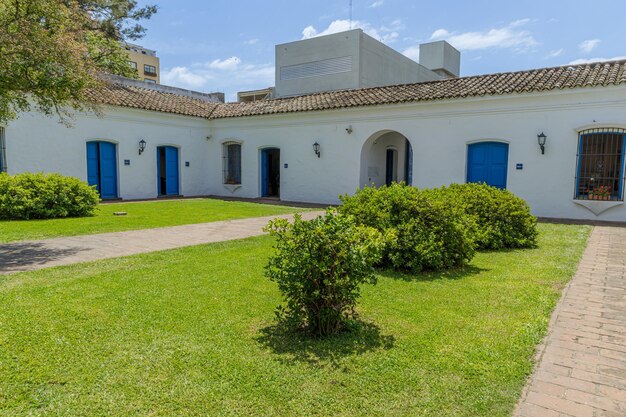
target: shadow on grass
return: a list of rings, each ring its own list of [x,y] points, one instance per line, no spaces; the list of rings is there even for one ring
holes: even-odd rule
[[[259,343],[276,354],[282,356],[281,360],[285,362],[299,361],[314,366],[321,367],[328,366],[338,369],[342,369],[341,362],[343,358],[381,349],[388,350],[394,346],[395,338],[390,335],[382,335],[378,326],[372,323],[360,321],[352,321],[349,329],[336,335],[326,338],[316,338],[302,331],[294,331],[281,324],[277,324],[261,329],[261,335],[256,339]],[[348,371],[344,366],[343,370]]]
[[[381,277],[412,282],[443,280],[458,280],[479,274],[489,270],[487,269],[478,267],[474,265],[467,265],[465,266],[443,271],[414,273],[397,271],[389,269],[387,270],[380,270],[376,273]]]

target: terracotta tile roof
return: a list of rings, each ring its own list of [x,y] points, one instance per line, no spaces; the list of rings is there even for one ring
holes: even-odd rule
[[[111,82],[107,87],[89,93],[89,97],[96,103],[171,113],[213,119],[325,110],[344,108],[462,98],[548,91],[553,90],[626,84],[626,60],[539,69],[524,71],[492,74],[420,83],[319,93],[289,98],[265,100],[248,103],[233,103],[219,104],[181,95]]]
[[[167,92],[157,91],[151,89],[125,85],[112,81],[105,87],[89,91],[87,96],[95,103],[170,113],[205,118],[209,118],[214,109],[218,104],[190,97]]]
[[[211,115],[212,119],[322,110],[354,107],[427,101],[484,96],[547,91],[561,89],[626,84],[626,60],[549,68],[515,72],[492,74],[421,83],[319,93],[296,97],[259,101],[248,103],[234,103],[220,104]]]

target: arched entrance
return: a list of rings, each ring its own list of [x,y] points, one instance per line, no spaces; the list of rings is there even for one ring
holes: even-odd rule
[[[370,137],[362,147],[361,158],[360,187],[373,186],[379,187],[385,185],[389,185],[394,182],[404,182],[412,186],[412,172],[413,154],[411,145],[407,138],[399,132],[388,130],[379,132]]]

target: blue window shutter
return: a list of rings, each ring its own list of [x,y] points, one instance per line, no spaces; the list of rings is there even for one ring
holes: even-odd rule
[[[497,142],[481,142],[468,145],[467,182],[474,183],[484,183],[488,185],[500,188],[505,190],[507,183],[508,159],[508,144]]]

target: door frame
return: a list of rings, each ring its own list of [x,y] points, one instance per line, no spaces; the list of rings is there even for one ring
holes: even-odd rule
[[[97,187],[100,198],[104,200],[115,200],[120,198],[120,177],[119,154],[119,142],[114,140],[99,138],[91,138],[85,140],[86,164],[86,180],[89,184],[89,160],[87,152],[87,148],[90,143],[94,143],[98,144],[98,182]],[[100,162],[100,143],[107,143],[113,145],[115,150],[115,196],[111,197],[103,197],[101,191],[101,186],[102,180]]]
[[[157,197],[169,197],[180,196],[182,195],[181,190],[182,179],[181,170],[181,146],[173,144],[160,144],[156,146],[156,179]],[[177,150],[177,183],[177,194],[167,194],[167,189],[165,193],[161,193],[160,174],[160,148],[173,148]],[[167,187],[167,172],[166,174],[166,189]]]
[[[267,176],[269,167],[266,164],[266,156],[268,151],[272,151],[274,150],[278,151],[279,157],[280,159],[282,155],[281,148],[276,146],[266,146],[259,148],[259,193],[260,197],[265,198],[281,198],[281,181],[280,179],[282,176],[281,164],[279,160],[278,169],[279,171],[278,196],[268,196],[267,193],[268,184],[268,180]]]

